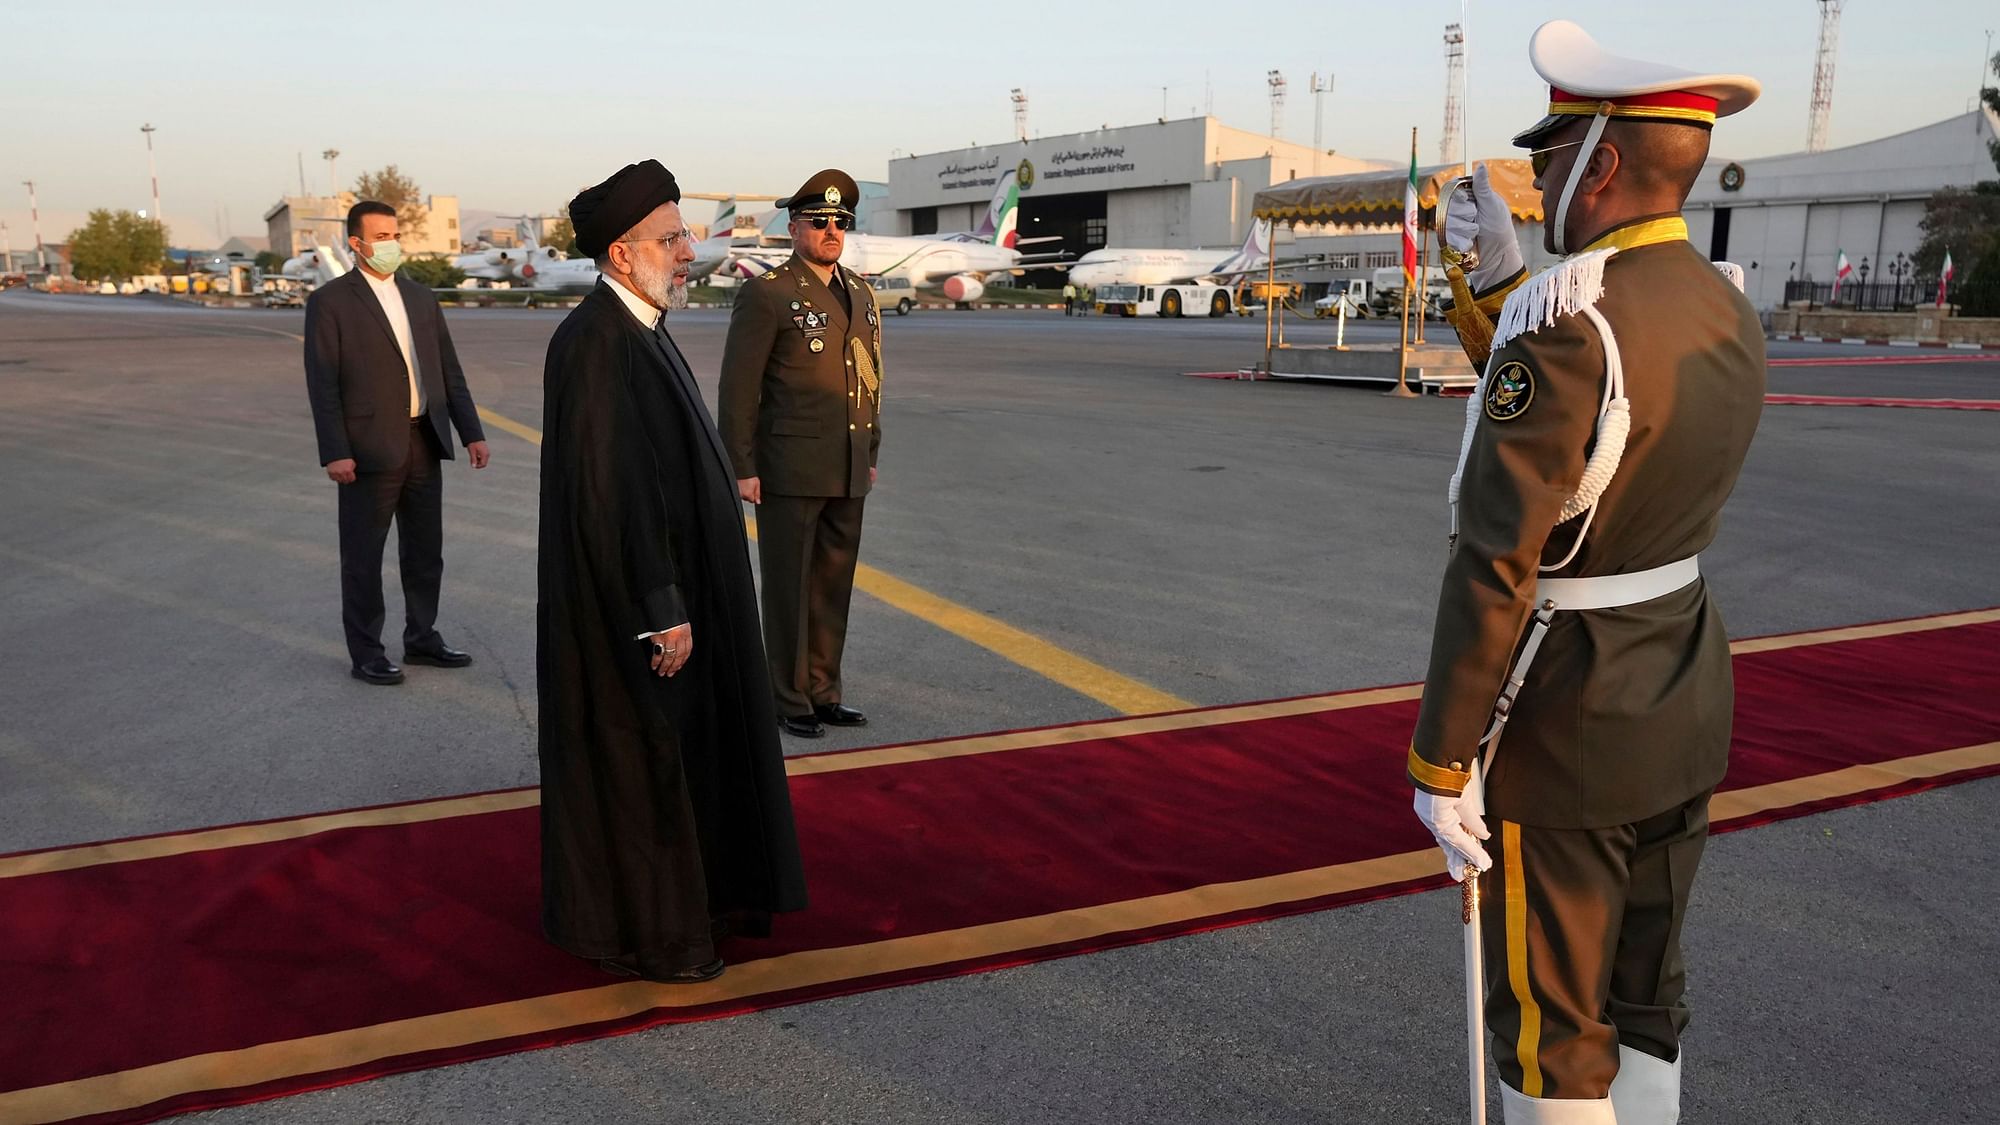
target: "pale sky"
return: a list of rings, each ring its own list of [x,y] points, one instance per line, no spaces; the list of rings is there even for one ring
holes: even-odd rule
[[[884,179],[889,158],[1011,138],[1010,87],[1027,90],[1030,130],[1041,136],[1155,120],[1188,116],[1209,106],[1225,124],[1260,132],[1271,124],[1265,74],[1275,67],[1290,82],[1282,135],[1310,145],[1315,121],[1310,75],[1335,75],[1324,105],[1323,144],[1346,154],[1402,162],[1415,125],[1421,162],[1435,163],[1444,102],[1443,25],[1460,17],[1460,0],[1318,0],[1267,6],[1173,0],[1081,5],[931,4],[396,3],[284,4],[15,0],[0,11],[0,181],[0,214],[13,248],[33,245],[24,179],[36,180],[44,240],[61,241],[92,207],[150,207],[143,123],[153,123],[163,207],[177,245],[213,246],[225,209],[229,234],[263,235],[262,212],[299,186],[298,153],[312,193],[329,188],[322,150],[336,147],[342,188],[360,172],[395,163],[427,192],[458,195],[465,210],[556,212],[578,188],[637,158],[659,157],[688,191],[784,194],[821,166],[841,166],[859,179]],[[1760,78],[1764,99],[1718,127],[1713,151],[1740,159],[1803,149],[1818,25],[1814,0],[1563,0],[1471,0],[1468,23],[1469,119],[1474,157],[1508,155],[1507,136],[1537,118],[1545,95],[1526,60],[1527,36],[1543,19],[1571,17],[1616,53]],[[1916,127],[1967,111],[1976,91],[1988,28],[2000,30],[2000,6],[1989,0],[1848,0],[1842,19],[1830,138],[1837,147]],[[691,203],[689,217],[705,222],[712,206]]]

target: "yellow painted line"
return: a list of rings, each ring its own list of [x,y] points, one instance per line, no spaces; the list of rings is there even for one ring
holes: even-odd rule
[[[478,407],[477,412],[482,421],[502,430],[539,446],[541,442],[541,433],[533,428],[483,407]]]
[[[1095,663],[1024,630],[931,593],[866,564],[857,565],[855,585],[876,598],[1129,716],[1188,708],[1196,705]]]
[[[1139,715],[1192,708],[1194,704],[1123,675],[1028,632],[920,588],[863,563],[857,567],[855,587],[884,602],[1126,715]],[[478,415],[498,428],[539,445],[543,437],[538,430],[481,407]],[[753,540],[757,533],[752,520],[747,531]]]
[[[166,1098],[335,1071],[390,1058],[578,1027],[647,1013],[722,1003],[898,972],[907,972],[1375,888],[1441,874],[1439,853],[1425,849],[951,930],[799,952],[740,963],[715,982],[685,987],[630,981],[175,1059],[107,1074],[0,1093],[0,1121],[58,1120],[137,1108]],[[1901,778],[1932,776],[2000,762],[2000,742],[1927,754],[1856,770],[1840,770],[1715,796],[1711,809],[1716,821],[1877,788],[1886,774]]]

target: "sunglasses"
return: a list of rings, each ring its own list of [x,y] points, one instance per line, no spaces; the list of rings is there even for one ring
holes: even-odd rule
[[[839,230],[844,231],[851,230],[854,224],[854,219],[842,216],[832,216],[811,216],[808,221],[814,230],[825,230],[830,222]]]
[[[1551,162],[1551,154],[1562,149],[1583,144],[1580,140],[1556,145],[1530,152],[1528,158],[1534,175],[1539,178],[1545,174]]]

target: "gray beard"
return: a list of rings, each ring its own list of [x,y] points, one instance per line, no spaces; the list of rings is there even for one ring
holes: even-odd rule
[[[685,309],[689,303],[686,284],[673,284],[673,273],[668,270],[654,270],[650,265],[635,263],[632,279],[637,290],[650,302],[662,310],[662,314],[675,309]]]

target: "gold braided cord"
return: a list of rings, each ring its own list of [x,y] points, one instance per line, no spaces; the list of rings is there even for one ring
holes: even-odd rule
[[[868,348],[859,337],[850,337],[850,343],[857,375],[867,392],[872,402],[879,406],[881,395],[881,382]]]
[[[1629,106],[1612,103],[1611,114],[1614,118],[1641,118],[1689,121],[1713,125],[1717,119],[1716,112],[1682,107]],[[1550,102],[1548,113],[1555,115],[1595,116],[1599,111],[1601,102],[1596,101],[1582,102]]]

